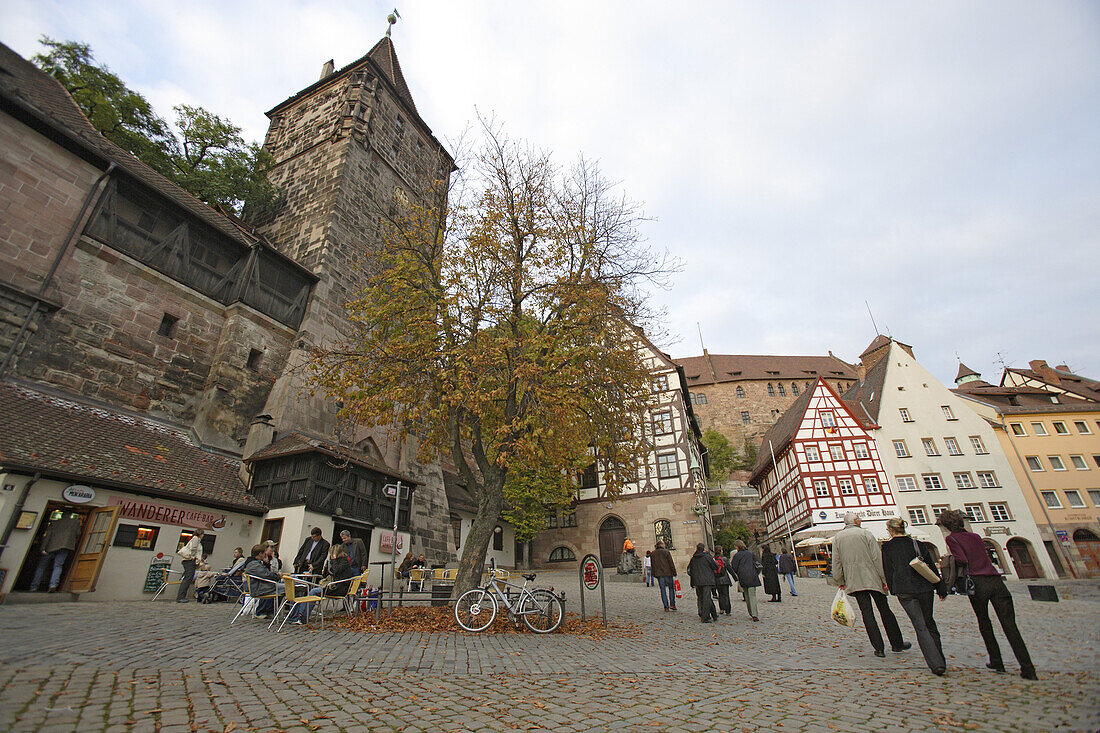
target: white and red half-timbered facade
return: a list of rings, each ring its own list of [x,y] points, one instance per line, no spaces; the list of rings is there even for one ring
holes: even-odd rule
[[[826,382],[819,378],[812,389],[804,394],[765,435],[750,482],[759,491],[769,540],[784,541],[788,535],[808,530],[827,532],[841,529],[846,512],[853,512],[862,517],[864,527],[881,537],[885,537],[885,521],[897,515],[895,499],[872,435]]]

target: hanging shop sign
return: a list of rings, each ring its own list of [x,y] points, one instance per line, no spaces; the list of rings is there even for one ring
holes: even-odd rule
[[[90,487],[82,485],[69,485],[62,492],[62,498],[69,503],[81,504],[87,503],[95,499],[95,491]]]
[[[213,513],[195,509],[174,507],[147,502],[137,501],[112,496],[107,504],[120,507],[121,518],[157,522],[185,527],[209,530],[217,530],[225,527],[227,522],[226,515]]]

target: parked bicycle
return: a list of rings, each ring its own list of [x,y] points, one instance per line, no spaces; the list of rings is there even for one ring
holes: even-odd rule
[[[549,589],[528,589],[528,583],[535,581],[536,573],[523,574],[524,582],[522,586],[502,581],[497,575],[495,561],[491,561],[488,582],[483,586],[469,590],[460,596],[454,605],[454,616],[460,627],[470,632],[480,632],[489,627],[496,618],[499,606],[503,605],[508,611],[509,619],[518,626],[520,618],[531,631],[538,633],[550,633],[558,628],[563,618],[562,600]]]

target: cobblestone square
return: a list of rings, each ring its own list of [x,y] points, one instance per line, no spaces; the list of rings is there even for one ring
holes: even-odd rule
[[[141,602],[14,605],[0,606],[0,725],[4,730],[155,731],[486,731],[515,730],[610,731],[1093,730],[1100,728],[1100,594],[1094,584],[1063,584],[1061,603],[1031,602],[1023,583],[1012,584],[1020,626],[1038,667],[1038,682],[1023,681],[1002,638],[1010,675],[997,675],[985,669],[986,658],[969,603],[956,597],[935,605],[950,669],[943,679],[930,674],[916,648],[878,660],[861,628],[851,632],[827,620],[827,609],[835,590],[819,578],[799,581],[799,597],[760,605],[761,623],[752,623],[741,604],[715,625],[700,624],[688,593],[675,614],[662,611],[657,589],[638,583],[608,583],[609,616],[645,628],[640,638],[586,639],[561,635],[371,634],[289,627],[278,635],[253,619],[230,625],[232,606]],[[541,573],[538,582],[567,590],[569,611],[579,611],[576,577],[571,574]],[[891,603],[908,638],[914,638],[909,623],[896,602]]]

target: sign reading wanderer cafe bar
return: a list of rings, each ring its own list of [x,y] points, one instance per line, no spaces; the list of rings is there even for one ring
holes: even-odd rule
[[[120,506],[120,516],[123,518],[158,522],[180,526],[202,529],[222,529],[226,524],[226,515],[207,512],[199,510],[175,507],[115,497],[110,497],[107,504]]]

